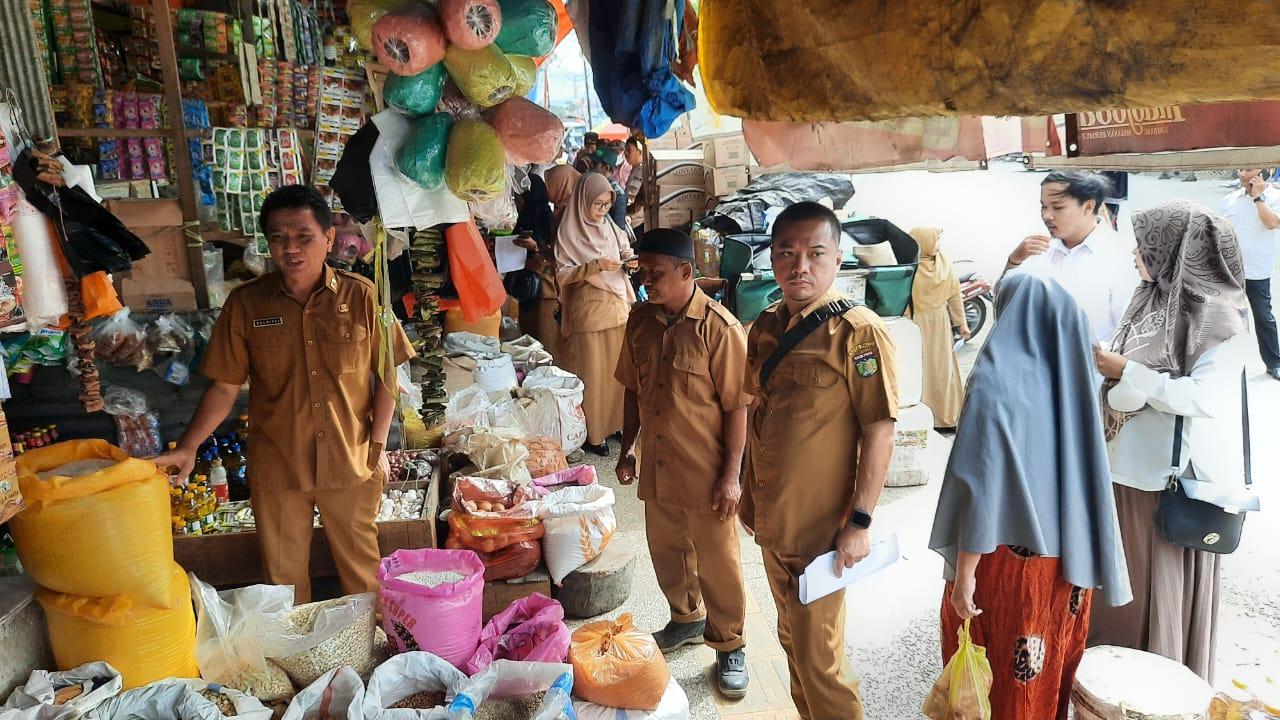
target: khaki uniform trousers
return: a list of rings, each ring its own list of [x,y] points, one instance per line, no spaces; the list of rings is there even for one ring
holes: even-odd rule
[[[658,582],[669,603],[673,622],[686,623],[706,619],[705,642],[714,650],[728,652],[745,647],[744,630],[746,609],[736,517],[726,522],[711,513],[692,513],[678,507],[646,501],[645,510],[647,539]]]
[[[319,508],[324,531],[336,566],[344,595],[378,591],[376,572],[381,558],[376,521],[382,490],[380,475],[376,474],[369,481],[348,488],[304,491],[277,488],[253,489],[251,499],[263,566],[268,584],[293,585],[296,604],[308,603],[311,597],[310,556],[313,527],[313,507]]]
[[[802,720],[862,720],[863,714],[858,681],[844,652],[845,630],[844,590],[839,591],[807,605],[800,603],[799,579],[812,559],[777,554],[766,548],[762,548],[766,572],[778,612],[778,634],[788,660],[792,698]]]

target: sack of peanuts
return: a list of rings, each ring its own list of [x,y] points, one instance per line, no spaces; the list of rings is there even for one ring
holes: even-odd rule
[[[374,670],[375,596],[372,592],[296,606],[280,617],[286,636],[281,648],[271,650],[272,658],[298,686],[309,686],[330,670],[345,666],[353,668],[357,673],[366,674]]]
[[[394,656],[378,667],[369,679],[364,698],[364,717],[369,720],[409,718],[409,713],[385,711],[392,710],[413,710],[412,720],[448,720],[447,707],[467,680],[467,676],[451,664],[428,652],[409,652]]]
[[[195,657],[203,680],[241,691],[266,702],[288,700],[295,694],[292,682],[284,669],[266,657],[269,649],[286,642],[282,618],[292,608],[293,592],[290,586],[257,585],[219,592],[190,573],[189,578],[197,612]]]
[[[483,609],[483,565],[475,553],[468,550],[425,549],[399,550],[382,560],[376,577],[381,586],[380,599],[383,626],[396,652],[427,651],[460,668],[470,659],[479,641]]]

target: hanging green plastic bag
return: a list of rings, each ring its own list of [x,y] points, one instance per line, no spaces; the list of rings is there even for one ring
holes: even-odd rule
[[[477,120],[460,120],[455,123],[449,135],[448,148],[445,164],[445,178],[450,191],[458,197],[469,202],[482,202],[492,199],[505,189],[505,149],[495,130],[485,122]]]
[[[403,76],[388,74],[383,89],[384,100],[388,106],[412,116],[421,116],[434,112],[441,98],[446,78],[445,68],[442,63],[437,63],[421,73],[409,76]]]
[[[970,619],[966,619],[958,634],[959,644],[956,652],[944,668],[941,675],[931,690],[922,708],[922,713],[931,720],[991,720],[992,714],[989,696],[993,678],[992,671],[984,648],[973,643],[970,634]]]
[[[478,50],[466,50],[454,45],[449,46],[445,55],[444,64],[450,76],[466,98],[482,108],[491,107],[506,100],[514,94],[518,78],[512,63],[497,46],[492,44]]]
[[[408,133],[395,155],[395,164],[398,171],[421,187],[430,190],[439,188],[445,177],[446,159],[451,136],[452,118],[445,113],[433,113],[413,121]]]
[[[549,54],[555,47],[558,20],[555,8],[546,0],[498,0],[502,11],[503,23],[495,43],[506,53],[539,57]]]
[[[508,59],[512,66],[516,77],[516,81],[513,96],[518,97],[526,97],[533,88],[537,75],[537,66],[533,57],[521,55],[508,55]]]

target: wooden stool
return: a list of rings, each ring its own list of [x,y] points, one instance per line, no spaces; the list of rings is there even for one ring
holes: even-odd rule
[[[566,576],[561,586],[552,588],[552,597],[561,603],[567,616],[575,618],[592,618],[619,608],[628,599],[632,585],[633,570],[636,554],[615,536],[600,556]]]
[[[1076,720],[1203,720],[1214,692],[1206,682],[1186,667],[1165,657],[1132,649],[1109,646],[1099,646],[1087,650],[1076,673],[1072,698]]]

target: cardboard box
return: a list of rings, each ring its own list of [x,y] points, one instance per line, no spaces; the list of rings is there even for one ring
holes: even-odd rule
[[[536,593],[552,597],[550,575],[542,570],[536,570],[528,576],[504,581],[485,582],[483,589],[483,619],[486,623],[492,616],[506,609],[512,603]]]
[[[708,204],[708,196],[704,189],[689,187],[679,187],[675,188],[660,188],[660,199],[658,213],[658,227],[668,228],[681,226],[701,217]]]
[[[121,283],[121,301],[133,310],[139,312],[189,312],[197,309],[195,287],[190,281],[174,278],[141,277],[139,278],[122,278]]]
[[[150,278],[179,279],[191,283],[193,276],[187,243],[182,227],[182,212],[178,200],[121,200],[109,200],[105,207],[146,244],[152,253],[147,257],[134,263],[132,274],[133,279]]]
[[[744,166],[749,165],[750,157],[745,140],[741,134],[706,139],[702,144],[704,157],[703,161],[706,166],[713,168]]]
[[[689,149],[693,144],[693,140],[692,135],[688,128],[678,127],[674,127],[668,133],[660,137],[648,139],[647,144],[649,150],[670,150]]]
[[[716,197],[723,197],[731,194],[746,186],[750,181],[747,167],[743,166],[722,168],[713,168],[707,171],[707,190],[710,195]]]
[[[702,153],[695,150],[656,150],[652,152],[655,164],[655,178],[659,188],[689,188],[704,189],[706,184],[706,170],[702,163]]]

